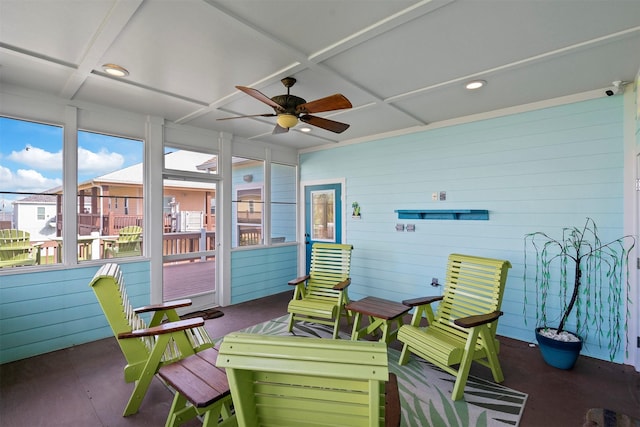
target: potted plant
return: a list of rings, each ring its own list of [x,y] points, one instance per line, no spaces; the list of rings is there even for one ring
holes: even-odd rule
[[[352,217],[356,218],[360,217],[360,207],[358,202],[356,201],[355,200],[352,204],[353,211],[352,213]]]
[[[543,232],[535,232],[525,235],[524,274],[525,296],[525,323],[527,302],[527,287],[535,284],[536,306],[536,336],[543,358],[548,364],[563,369],[572,369],[582,348],[583,341],[594,332],[599,346],[605,338],[611,361],[620,349],[629,311],[623,312],[624,292],[629,290],[629,255],[635,244],[635,237],[629,235],[604,243],[593,219],[587,218],[583,228],[571,227],[563,228],[561,238],[554,238]],[[535,253],[535,275],[527,265],[528,257]],[[566,322],[575,322],[576,332],[565,331]],[[551,327],[548,322],[557,320],[557,326]]]

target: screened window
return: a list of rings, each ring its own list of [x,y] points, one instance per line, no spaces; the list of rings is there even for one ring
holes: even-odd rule
[[[264,244],[263,228],[264,216],[264,161],[233,157],[232,162],[232,185],[234,194],[232,203],[234,215],[233,220],[233,247],[248,246]]]
[[[143,141],[85,131],[78,131],[78,260],[82,260],[137,256],[142,255],[142,237],[144,229],[143,153],[144,147]]]
[[[60,262],[56,249],[59,245],[55,238],[61,235],[63,225],[61,216],[63,156],[63,127],[4,117],[0,117],[0,230],[17,229],[24,238],[25,246],[23,253],[13,253],[3,260],[1,269],[18,268],[26,265],[53,264]]]

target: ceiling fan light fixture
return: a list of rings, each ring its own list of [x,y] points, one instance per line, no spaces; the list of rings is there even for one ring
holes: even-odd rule
[[[465,87],[469,90],[474,90],[479,89],[486,85],[487,82],[484,80],[474,80],[466,83]]]
[[[117,77],[125,77],[129,75],[129,71],[123,67],[120,66],[116,64],[107,63],[102,66],[104,72],[112,76]]]
[[[277,119],[277,122],[279,126],[283,128],[288,129],[295,126],[298,122],[298,118],[294,115],[290,114],[280,114]]]

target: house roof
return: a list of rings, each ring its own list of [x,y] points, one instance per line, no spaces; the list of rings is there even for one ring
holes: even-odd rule
[[[14,201],[13,204],[51,204],[56,205],[56,196],[52,195],[42,194],[34,194],[18,200]]]
[[[204,172],[198,166],[210,160],[211,154],[191,152],[191,151],[180,150],[164,154],[166,168],[192,172]],[[90,183],[104,185],[122,184],[139,185],[143,182],[143,166],[141,162],[133,165],[99,176],[85,183]],[[211,189],[211,183],[201,183],[192,181],[170,180],[165,180],[165,186],[176,187],[194,188]]]
[[[363,0],[250,1],[246,0],[141,1],[3,0],[0,17],[2,65],[0,84],[4,87],[21,87],[68,99],[71,104],[87,102],[158,117],[174,123],[227,132],[239,137],[303,150],[343,142],[354,142],[446,124],[462,117],[482,117],[517,106],[530,106],[552,98],[605,96],[605,89],[614,89],[613,81],[633,81],[640,67],[640,0],[543,1]],[[275,117],[256,117],[219,121],[230,116],[274,113],[272,107],[234,88],[238,85],[254,88],[269,98],[287,92],[280,80],[291,75],[298,80],[290,93],[310,101],[341,92],[353,103],[352,109],[313,113],[320,117],[352,125],[340,135],[314,126],[311,133],[300,133],[299,126],[284,134],[273,134]],[[113,61],[129,70],[127,78],[113,78],[104,72],[102,65]],[[464,83],[473,79],[484,79],[488,85],[477,91],[464,90]]]

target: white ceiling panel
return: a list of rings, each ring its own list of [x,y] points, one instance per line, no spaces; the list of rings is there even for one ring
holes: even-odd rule
[[[10,51],[0,49],[0,84],[6,84],[15,86],[26,87],[33,90],[45,92],[51,94],[56,94],[75,70],[69,67],[32,57],[22,55],[18,55]]]
[[[304,0],[295,2],[290,0],[264,1],[207,0],[210,4],[231,15],[242,19],[261,29],[304,55],[309,56],[352,36],[355,32],[368,27],[419,2],[418,0],[399,0],[387,1],[353,0],[349,1],[337,0],[313,1]]]
[[[133,111],[163,117],[171,122],[202,106],[195,103],[169,96],[165,94],[128,84],[106,77],[91,75],[84,83],[75,98],[80,101],[93,102],[100,98],[100,104],[119,109]]]
[[[550,2],[514,1],[510,2],[457,2],[426,15],[329,59],[326,64],[340,74],[387,98],[450,80],[487,72],[497,67],[516,66],[518,62],[590,41],[640,25],[640,2],[623,2],[616,8],[602,2],[581,2],[580,14],[576,13],[575,2]]]
[[[395,103],[402,109],[413,112],[426,122],[435,122],[454,117],[459,117],[546,100],[608,86],[615,80],[631,80],[637,71],[637,62],[633,55],[628,55],[635,47],[640,46],[640,33],[638,35],[602,45],[597,48],[583,50],[574,54],[561,56],[552,60],[543,60],[513,69],[493,73],[487,76],[488,85],[479,91],[468,91],[459,83],[433,89],[421,95],[406,98]],[[601,67],[601,62],[617,65],[614,67]],[[581,74],[588,69],[585,76],[570,78]]]
[[[277,71],[282,65],[294,62],[289,52],[271,41],[262,37],[253,29],[237,25],[236,21],[219,13],[209,5],[199,0],[145,2],[120,35],[102,58],[101,63],[115,63],[123,66],[131,73],[129,80],[150,87],[155,87],[190,98],[211,102],[232,92],[239,80],[248,84],[263,78],[266,69],[269,74]]]
[[[79,62],[116,1],[110,0],[75,1],[27,0],[1,0],[0,5],[0,41],[4,44],[28,51],[40,56],[44,56],[56,61],[72,64]]]
[[[138,113],[154,115],[176,123],[231,133],[239,137],[300,149],[362,139],[468,115],[606,88],[615,80],[632,81],[640,69],[640,1],[636,0],[514,0],[510,1],[414,0],[97,0],[0,0],[0,84],[44,92],[72,102],[84,101]],[[273,107],[234,88],[238,85],[253,87],[270,98],[287,92],[280,79],[291,75],[298,80],[289,92],[310,102],[340,92],[354,104],[351,109],[313,114],[351,125],[340,134],[314,127],[309,135],[299,132],[297,127],[285,134],[272,135],[276,117],[217,120],[228,116],[273,113]],[[129,69],[130,75],[121,79],[105,77],[102,64],[115,63]],[[462,84],[473,77],[484,78],[489,84],[479,92],[465,91]]]

